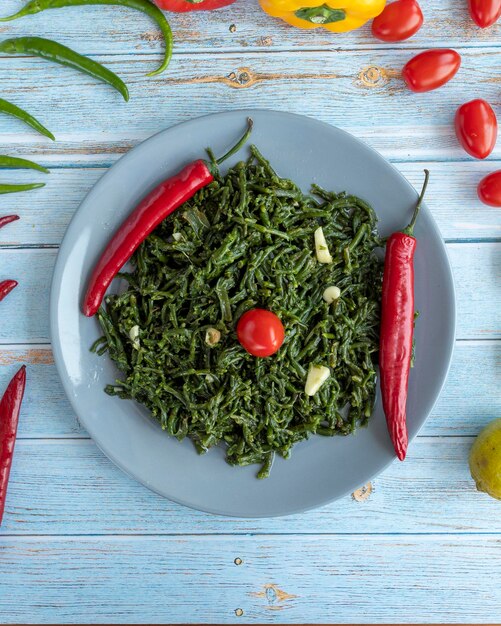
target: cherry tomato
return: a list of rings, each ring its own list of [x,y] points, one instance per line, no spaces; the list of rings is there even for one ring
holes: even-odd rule
[[[285,333],[283,325],[280,319],[272,312],[267,310],[256,308],[245,312],[238,321],[236,329],[238,339],[245,350],[254,356],[263,357],[271,356],[278,351],[284,340]]]
[[[453,78],[459,69],[461,62],[461,57],[456,51],[449,49],[433,49],[421,53],[412,58],[404,67],[402,74],[407,85],[411,91],[419,93],[430,91],[439,88]]]
[[[373,20],[372,27],[372,32],[373,36],[383,41],[390,42],[402,41],[411,37],[420,29],[423,23],[423,14],[417,0],[397,0],[386,6],[382,13]]]
[[[486,158],[493,150],[496,143],[497,135],[497,121],[495,113],[489,103],[481,99],[476,99],[464,104],[457,110],[455,118],[455,128],[457,137],[460,143],[466,152],[475,158],[482,159]]]
[[[477,25],[482,28],[486,28],[494,24],[501,16],[501,0],[468,0],[469,11],[472,18]]]
[[[501,170],[497,170],[483,178],[478,185],[478,194],[479,198],[484,204],[495,207],[501,207]]]
[[[235,2],[235,0],[154,0],[158,7],[164,10],[175,12],[184,12],[202,10],[211,10],[227,6]]]

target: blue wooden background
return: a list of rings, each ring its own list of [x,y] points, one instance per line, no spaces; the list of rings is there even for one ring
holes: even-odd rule
[[[485,97],[501,115],[501,24],[483,32],[470,23],[463,0],[422,0],[426,26],[411,40],[396,46],[373,41],[368,28],[344,36],[292,29],[261,13],[255,0],[238,0],[234,7],[216,12],[171,16],[177,46],[169,72],[152,79],[143,75],[158,64],[162,46],[156,27],[138,12],[108,6],[54,11],[0,26],[1,36],[34,34],[56,39],[107,64],[130,84],[131,100],[127,105],[110,89],[69,70],[32,58],[0,58],[0,94],[35,113],[57,135],[57,144],[32,133],[15,120],[0,118],[1,152],[33,158],[51,168],[51,176],[23,171],[1,173],[3,182],[42,180],[48,185],[38,192],[0,198],[0,215],[18,211],[22,220],[0,231],[0,278],[17,278],[21,285],[1,305],[0,344],[0,389],[23,362],[29,364],[29,385],[21,418],[4,524],[0,532],[0,622],[419,622],[501,622],[501,503],[475,492],[466,461],[474,437],[485,424],[500,414],[501,330],[501,212],[478,203],[474,187],[483,174],[501,167],[501,142],[487,162],[475,162],[458,149],[451,124],[456,106],[475,97]],[[445,237],[455,277],[458,296],[458,335],[453,364],[444,392],[404,464],[396,464],[358,493],[311,513],[269,520],[224,519],[189,510],[156,496],[120,472],[99,451],[76,420],[58,381],[48,341],[48,295],[52,268],[65,227],[87,191],[119,156],[153,133],[181,121],[210,112],[257,106],[308,114],[351,131],[387,156],[415,186],[421,183],[423,166],[433,171],[428,203]],[[455,81],[435,92],[415,96],[404,88],[398,72],[407,59],[425,47],[456,47],[464,59]],[[2,15],[21,7],[21,0],[2,0]]]

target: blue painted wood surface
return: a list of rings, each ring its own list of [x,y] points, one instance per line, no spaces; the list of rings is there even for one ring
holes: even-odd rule
[[[1,37],[41,33],[102,61],[129,82],[132,100],[126,106],[113,91],[81,75],[33,58],[0,58],[0,94],[34,112],[58,136],[56,144],[36,135],[16,121],[0,116],[1,152],[30,157],[52,168],[50,176],[22,171],[0,171],[2,182],[44,180],[46,188],[29,194],[0,197],[0,214],[18,212],[22,220],[0,231],[0,278],[16,277],[21,285],[1,304],[0,345],[0,385],[2,389],[21,363],[28,363],[30,381],[21,419],[4,524],[0,531],[0,622],[320,622],[495,622],[501,619],[501,504],[476,492],[467,469],[467,455],[474,437],[487,422],[501,414],[501,213],[478,203],[474,188],[483,174],[501,167],[501,141],[487,162],[474,162],[457,147],[451,123],[456,106],[470,98],[485,97],[501,115],[501,24],[482,31],[471,23],[462,4],[452,0],[424,0],[425,26],[416,37],[397,46],[372,40],[369,28],[341,36],[294,30],[260,12],[254,0],[238,0],[232,8],[216,12],[171,16],[177,49],[169,72],[152,80],[143,75],[158,63],[162,46],[155,25],[135,11],[106,7],[59,10],[0,25]],[[197,115],[252,106],[283,109],[311,115],[351,131],[383,153],[417,186],[425,166],[433,170],[428,203],[447,243],[458,292],[458,335],[452,368],[444,391],[404,464],[395,464],[363,490],[317,511],[273,520],[234,520],[191,511],[154,495],[119,471],[100,453],[74,416],[56,375],[48,341],[48,289],[55,256],[66,226],[89,188],[120,155],[154,132]],[[405,90],[398,71],[406,60],[423,48],[448,46],[459,50],[464,61],[457,78],[443,89],[415,96]],[[19,9],[23,0],[3,0],[1,15]]]

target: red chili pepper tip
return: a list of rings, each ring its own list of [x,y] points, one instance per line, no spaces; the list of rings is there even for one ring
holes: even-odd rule
[[[11,223],[20,219],[18,215],[6,215],[8,216],[4,216],[0,217],[0,228],[4,227],[5,226],[10,223]]]
[[[14,280],[6,280],[1,282],[0,283],[0,301],[2,301],[18,284],[18,282]]]
[[[17,432],[18,420],[25,389],[26,379],[26,367],[24,364],[11,380],[3,396],[0,401],[0,511],[0,524],[1,526],[4,511],[7,492],[8,483],[14,450],[15,441]]]

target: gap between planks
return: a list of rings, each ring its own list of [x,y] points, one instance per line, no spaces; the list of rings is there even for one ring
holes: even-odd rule
[[[313,533],[309,534],[295,533],[255,533],[251,532],[240,533],[219,533],[157,534],[113,534],[109,535],[93,534],[82,535],[74,534],[52,535],[48,534],[32,535],[16,535],[0,534],[0,540],[4,538],[9,539],[9,543],[29,543],[39,541],[41,537],[52,542],[92,542],[98,539],[111,542],[148,541],[164,542],[169,541],[183,543],[190,541],[216,541],[225,540],[230,541],[236,537],[241,541],[251,542],[257,539],[277,542],[284,538],[301,542],[314,542],[321,538],[335,539],[348,536],[361,541],[377,538],[381,542],[394,543],[395,537],[400,538],[405,542],[410,540],[417,541],[421,540],[442,542],[446,536],[462,541],[475,541],[479,539],[489,539],[497,542],[501,541],[501,533],[484,532],[464,533],[381,533]]]
[[[33,251],[41,252],[46,250],[51,251],[60,249],[60,243],[46,243],[42,244],[38,243],[35,244],[0,244],[0,253],[5,250],[5,252],[12,251],[20,252]],[[442,239],[445,244],[461,245],[466,244],[501,244],[501,236],[497,237],[484,237],[446,238]]]
[[[323,53],[327,52],[360,54],[376,52],[400,53],[405,52],[411,56],[428,49],[441,49],[445,46],[438,43],[430,46],[424,45],[414,45],[396,46],[384,44],[375,39],[370,43],[345,46],[337,44],[335,40],[321,44],[306,46],[302,46],[299,50],[297,45],[271,46],[256,45],[252,46],[228,46],[217,49],[213,47],[189,49],[178,45],[177,51],[175,44],[172,57],[185,57],[200,56],[209,54],[213,56],[240,55],[244,57],[254,55],[275,55],[290,53],[298,57],[306,53]],[[145,51],[136,49],[130,52],[124,50],[117,52],[95,50],[91,49],[85,52],[86,56],[97,56],[103,58],[126,58],[131,57],[143,59],[154,60],[163,52],[163,41],[159,39],[158,51],[152,50]],[[460,46],[453,46],[458,51],[475,51],[484,52],[489,51],[496,52],[501,46],[494,39],[483,44],[462,42]],[[36,55],[22,55],[27,59],[38,59]],[[0,59],[9,59],[12,55],[0,54]]]
[[[0,351],[16,351],[20,352],[25,351],[42,350],[51,351],[51,345],[50,341],[44,342],[36,341],[33,343],[27,343],[23,342],[19,343],[4,343],[0,342]],[[486,338],[466,339],[456,338],[455,343],[464,346],[468,346],[483,345],[481,346],[491,345],[495,346],[501,344],[501,339],[491,338]]]
[[[24,254],[30,254],[34,251],[42,253],[53,253],[54,250],[58,250],[60,246],[60,243],[49,244],[0,244],[0,254],[4,253],[6,254],[13,251]],[[462,239],[452,238],[451,240],[443,239],[443,242],[452,248],[456,246],[480,245],[484,244],[499,245],[501,242],[501,238],[468,238]]]
[[[96,445],[92,439],[87,435],[80,437],[76,436],[64,437],[43,437],[39,438],[35,437],[20,437],[15,444],[20,445],[27,445],[31,442],[36,442],[41,445],[59,445],[63,442],[69,445],[90,445],[94,446]],[[415,439],[422,443],[435,443],[439,440],[444,439],[449,443],[463,443],[470,440],[472,444],[476,437],[474,436],[467,435],[461,436],[455,435],[447,436],[443,435],[431,436],[428,435],[422,436],[418,434]]]

